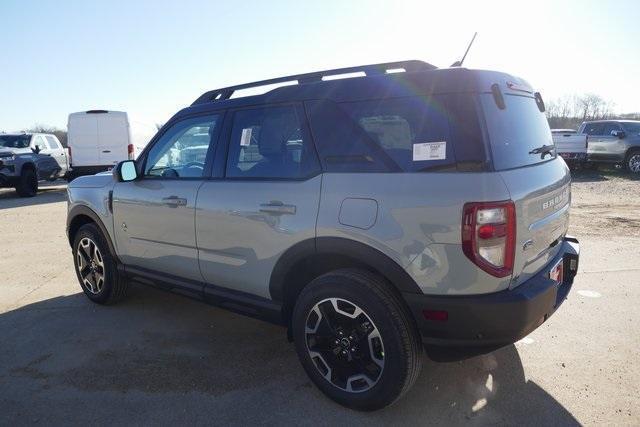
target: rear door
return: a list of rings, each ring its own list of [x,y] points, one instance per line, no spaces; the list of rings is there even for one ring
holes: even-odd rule
[[[48,154],[52,156],[56,161],[60,167],[60,171],[59,176],[62,176],[68,172],[67,156],[64,149],[57,139],[57,138],[51,135],[45,135],[46,140],[48,148]]]
[[[125,265],[169,277],[173,276],[182,280],[191,281],[192,285],[185,285],[191,292],[200,293],[202,278],[198,264],[195,230],[195,219],[196,197],[198,190],[205,180],[211,153],[217,140],[223,116],[216,114],[182,119],[169,126],[152,144],[142,161],[141,168],[142,178],[131,182],[120,182],[115,184],[113,192],[113,207],[114,229],[119,256]]]
[[[269,107],[244,109],[228,113],[228,154],[222,157],[218,178],[204,182],[198,194],[196,217],[196,230],[200,268],[207,284],[205,295],[219,286],[270,299],[269,282],[274,265],[285,251],[297,243],[314,238],[320,193],[321,178],[319,164],[305,123],[303,110],[298,104]]]
[[[505,94],[505,109],[498,109],[491,94],[482,94],[481,99],[488,131],[494,167],[503,179],[515,204],[516,212],[516,239],[512,286],[521,283],[540,271],[557,253],[560,247],[559,242],[567,233],[569,222],[570,188],[570,175],[565,163],[558,157],[554,149],[549,153],[537,153],[535,149],[553,144],[551,133],[546,118],[539,108],[532,96]]]
[[[98,153],[101,165],[111,165],[115,166],[119,162],[128,159],[128,153],[127,148],[130,141],[130,132],[127,114],[123,112],[109,112],[104,114],[96,114],[98,133]]]
[[[92,114],[84,113],[75,113],[70,115],[68,125],[68,145],[72,153],[71,167],[92,166],[96,166],[100,165],[100,157],[98,153],[98,128],[96,114]]]

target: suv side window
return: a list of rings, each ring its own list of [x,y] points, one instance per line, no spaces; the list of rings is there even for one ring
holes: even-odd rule
[[[180,121],[171,126],[155,143],[148,153],[145,164],[144,177],[177,179],[182,178],[198,178],[203,177],[208,150],[215,142],[219,133],[220,121],[220,115],[211,115],[191,118]]]
[[[61,148],[54,138],[51,136],[45,136],[48,145],[50,150],[56,150]]]
[[[599,135],[603,135],[604,133],[604,123],[589,123],[585,126],[584,133],[591,136]]]
[[[618,123],[613,122],[609,122],[604,124],[604,128],[603,133],[604,136],[611,136],[611,132],[614,131],[621,131],[622,129]]]
[[[439,98],[409,97],[405,98],[382,99],[332,104],[345,114],[324,112],[318,110],[320,104],[324,104],[325,108],[330,108],[331,102],[309,103],[312,116],[325,122],[313,125],[314,134],[319,131],[319,148],[325,170],[329,172],[347,171],[352,172],[391,171],[417,172],[436,169],[456,169],[456,164],[447,116]],[[347,121],[352,123],[336,125],[341,121]],[[338,129],[342,129],[342,134],[335,134]]]
[[[32,137],[31,146],[34,147],[39,146],[41,150],[43,150],[47,149],[44,138],[40,135],[36,135]]]
[[[313,146],[307,134],[298,110],[293,106],[273,106],[275,107],[258,108],[236,111],[234,115],[226,167],[226,176],[236,178],[286,178],[293,179],[307,177],[318,171],[319,167]]]

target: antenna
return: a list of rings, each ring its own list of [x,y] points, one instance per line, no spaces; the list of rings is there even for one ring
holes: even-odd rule
[[[477,35],[477,32],[475,32],[463,56],[461,60],[459,61],[454,62],[451,66],[452,67],[458,67],[462,66],[463,63]]]

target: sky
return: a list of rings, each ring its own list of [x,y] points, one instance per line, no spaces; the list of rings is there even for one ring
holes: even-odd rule
[[[0,0],[0,130],[15,131],[41,124],[65,129],[68,113],[93,109],[127,110],[133,121],[149,124],[162,123],[207,90],[245,82],[317,70],[417,58],[444,68],[460,58],[475,30],[479,34],[465,61],[465,67],[504,71],[525,78],[548,100],[571,94],[594,93],[615,104],[616,112],[640,112],[640,0],[528,2],[476,1],[317,1],[134,1],[60,1]]]

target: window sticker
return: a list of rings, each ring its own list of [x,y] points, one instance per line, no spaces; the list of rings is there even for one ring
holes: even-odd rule
[[[443,160],[446,159],[446,141],[438,141],[440,142],[418,143],[413,145],[413,161]]]
[[[250,146],[252,133],[252,128],[244,128],[242,131],[240,143],[241,146]]]

